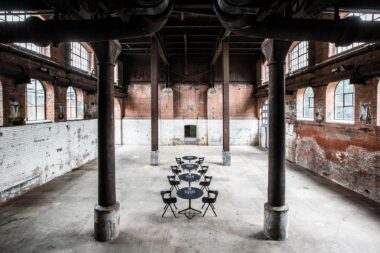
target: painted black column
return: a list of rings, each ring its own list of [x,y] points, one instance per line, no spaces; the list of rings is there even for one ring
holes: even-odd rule
[[[230,80],[229,65],[229,44],[228,37],[222,41],[223,66],[223,155],[222,153],[223,159],[223,166],[231,166],[230,140],[230,126],[229,103],[229,84]]]
[[[285,202],[285,61],[291,42],[268,39],[262,43],[262,51],[268,61],[269,73],[269,140],[268,163],[268,201],[265,205],[264,233],[269,239],[278,240],[284,240],[287,238],[288,220],[287,215],[288,211],[288,207]]]
[[[151,54],[151,146],[150,165],[159,165],[159,158],[158,151],[159,153],[158,122],[159,105],[158,102],[158,40],[152,35]]]
[[[121,50],[120,44],[116,41],[106,41],[91,44],[94,50],[98,61],[98,79],[97,83],[98,95],[98,181],[98,203],[95,207],[94,236],[97,241],[106,241],[111,240],[117,237],[119,232],[118,230],[119,218],[119,204],[116,200],[115,179],[115,152],[114,129],[114,84],[113,80],[115,63]]]

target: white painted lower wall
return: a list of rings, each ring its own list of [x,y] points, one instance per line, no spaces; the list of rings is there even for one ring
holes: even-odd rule
[[[197,125],[197,140],[199,145],[221,145],[222,143],[223,135],[222,120],[192,119],[174,119],[172,120],[159,120],[159,135],[160,145],[180,145],[187,144],[184,135],[184,125]],[[123,143],[125,145],[150,145],[151,137],[151,123],[150,119],[136,119],[124,118],[122,123]],[[230,141],[231,145],[254,145],[258,143],[258,119],[230,119]]]
[[[54,178],[74,169],[97,157],[97,119],[89,120],[72,121],[56,123],[49,123],[0,128],[0,203],[6,200],[14,197],[33,187],[46,183]]]

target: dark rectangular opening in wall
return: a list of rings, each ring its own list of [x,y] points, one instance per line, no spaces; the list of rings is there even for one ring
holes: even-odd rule
[[[194,125],[185,125],[185,138],[196,138],[196,126]]]

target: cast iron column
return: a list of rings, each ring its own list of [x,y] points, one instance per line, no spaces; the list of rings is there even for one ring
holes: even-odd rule
[[[228,37],[222,41],[223,61],[223,155],[222,153],[223,159],[223,166],[231,166],[230,140],[230,127],[229,104],[229,67],[229,46]]]
[[[267,39],[262,44],[262,51],[268,61],[269,71],[269,141],[268,164],[268,201],[265,205],[264,229],[264,233],[269,239],[278,240],[284,240],[287,238],[288,222],[288,207],[285,202],[285,74],[284,70],[286,55],[292,42]]]
[[[98,95],[98,181],[98,203],[95,207],[94,236],[97,241],[106,241],[114,239],[118,236],[119,213],[119,204],[116,200],[115,181],[115,154],[114,131],[114,86],[113,82],[114,70],[114,66],[121,49],[120,44],[116,41],[106,41],[92,44],[94,50],[98,61],[98,79],[97,83]]]
[[[159,153],[158,144],[158,88],[158,40],[152,35],[151,54],[151,146],[150,165],[159,165],[159,158],[158,151]]]

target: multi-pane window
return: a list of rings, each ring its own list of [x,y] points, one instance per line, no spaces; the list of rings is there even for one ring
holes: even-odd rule
[[[71,42],[70,45],[70,58],[71,66],[82,70],[88,72],[90,72],[90,54],[83,45],[77,42]]]
[[[30,83],[27,84],[26,88],[27,110],[27,121],[32,121],[45,120],[45,90],[41,82],[37,80],[33,79],[32,79]]]
[[[314,111],[314,96],[313,89],[310,87],[309,87],[305,89],[304,94],[303,113],[303,117],[307,119],[313,119]]]
[[[338,83],[335,89],[334,102],[334,110],[335,110],[334,114],[334,118],[337,120],[342,120],[353,121],[354,119],[354,86],[352,83],[351,85],[349,80],[343,80]]]
[[[67,104],[67,119],[73,119],[77,118],[77,100],[76,93],[73,87],[69,86],[67,90],[67,96],[66,100]]]
[[[269,80],[269,65],[268,67],[267,62],[265,62],[262,66],[262,72],[261,70],[262,76],[262,83],[268,82]]]
[[[262,125],[266,126],[268,125],[269,109],[269,105],[268,100],[265,100],[265,101],[262,107]]]
[[[20,14],[22,13],[17,12],[13,12],[7,13],[9,12],[0,11],[0,22],[16,22],[25,21],[26,18],[30,16],[31,15]],[[50,56],[50,46],[45,47],[41,47],[37,46],[32,43],[13,43],[18,46],[26,49],[46,56]]]
[[[350,13],[346,16],[348,17],[352,16],[356,16],[360,17],[363,21],[380,21],[380,14],[368,13]],[[337,46],[335,49],[336,52],[334,53],[340,53],[351,49],[361,45],[365,43],[363,43],[356,42],[346,46]]]
[[[289,72],[293,72],[308,66],[309,57],[308,42],[306,41],[302,41],[297,44],[291,51],[289,55]]]

